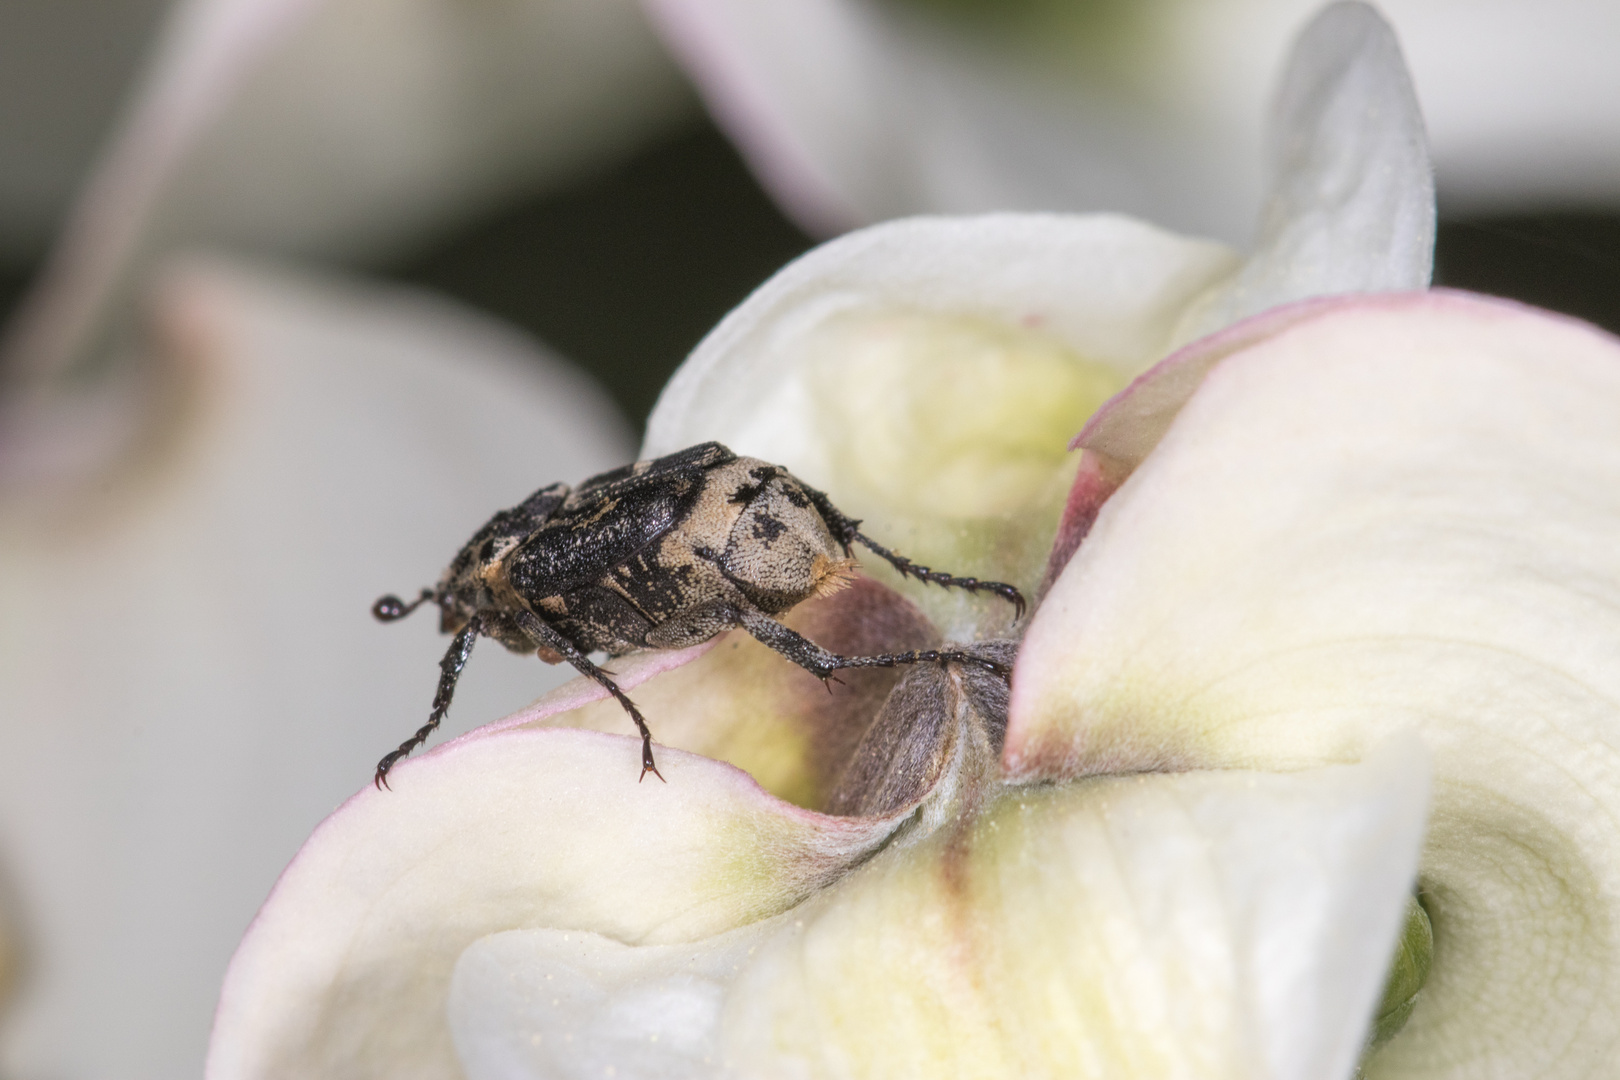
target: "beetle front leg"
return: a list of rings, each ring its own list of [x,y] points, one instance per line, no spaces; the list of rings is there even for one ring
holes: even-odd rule
[[[376,768],[373,784],[379,788],[388,787],[386,777],[394,764],[424,742],[440,724],[448,711],[457,681],[469,657],[480,629],[480,619],[474,615],[455,637],[440,663],[441,675],[433,702],[429,720],[410,738],[380,760]]]
[[[650,729],[636,707],[610,676],[595,664],[559,631],[531,612],[524,610],[514,614],[513,618],[523,630],[562,656],[578,671],[605,688],[630,715],[642,738],[642,772],[638,782],[649,772],[666,782],[655,766]]]
[[[920,663],[967,663],[986,669],[1006,680],[1010,679],[1010,670],[998,661],[963,650],[947,649],[914,650],[905,653],[864,656],[844,656],[825,649],[751,606],[739,606],[737,620],[753,637],[824,681],[838,670],[874,667],[891,667]]]

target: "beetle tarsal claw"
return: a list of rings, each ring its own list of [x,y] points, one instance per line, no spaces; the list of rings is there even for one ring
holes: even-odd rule
[[[610,675],[588,659],[596,651],[614,657],[649,648],[669,649],[691,647],[739,625],[823,681],[831,693],[837,669],[917,663],[920,653],[854,658],[833,656],[773,620],[805,600],[839,591],[850,583],[857,567],[849,546],[857,541],[908,577],[949,588],[993,592],[1024,612],[1023,596],[1014,586],[932,570],[873,542],[821,492],[807,486],[783,467],[738,455],[714,441],[596,475],[574,488],[560,483],[541,488],[517,506],[498,512],[464,545],[436,585],[409,603],[390,593],[371,608],[377,619],[393,622],[431,599],[441,608],[440,630],[458,635],[441,664],[441,678],[427,725],[379,763],[373,780],[383,789],[391,766],[429,738],[448,710],[453,689],[477,635],[493,636],[509,649],[568,664],[606,688],[630,715],[643,739],[643,770],[664,779],[654,765],[648,725]]]
[[[638,783],[642,782],[649,772],[658,777],[660,781],[667,784],[667,780],[663,777],[657,768],[653,758],[650,741],[644,736],[642,770],[638,778]]]

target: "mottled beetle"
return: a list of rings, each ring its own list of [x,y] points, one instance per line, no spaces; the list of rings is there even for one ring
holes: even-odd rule
[[[738,455],[712,441],[592,477],[573,490],[561,483],[542,488],[516,507],[499,512],[466,543],[435,586],[410,603],[387,594],[371,610],[380,621],[397,620],[431,599],[441,610],[441,631],[456,635],[440,664],[441,674],[428,722],[377,764],[374,783],[384,787],[390,767],[428,739],[448,711],[456,682],[479,635],[490,636],[516,652],[534,652],[550,663],[565,661],[607,689],[628,712],[642,738],[642,775],[656,774],[649,726],[627,695],[587,655],[600,649],[612,657],[640,649],[683,649],[737,626],[823,680],[842,669],[928,662],[971,662],[1007,676],[1004,666],[970,653],[945,648],[850,658],[823,649],[774,619],[807,598],[840,589],[853,571],[852,545],[858,542],[905,574],[926,582],[997,593],[1023,614],[1025,599],[1012,585],[944,574],[919,565],[871,541],[820,492],[800,482],[782,467]]]

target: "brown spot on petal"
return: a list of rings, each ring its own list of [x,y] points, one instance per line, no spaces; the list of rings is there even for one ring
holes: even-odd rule
[[[822,647],[843,655],[868,655],[931,648],[941,641],[933,625],[915,605],[885,585],[856,572],[846,587],[832,596],[810,600],[791,612],[784,622]],[[807,671],[789,665],[784,677],[809,736],[807,765],[817,777],[819,790],[828,792],[844,771],[858,744],[902,676],[902,670],[876,668],[840,671],[835,682],[824,685]]]
[[[897,684],[857,748],[827,806],[829,813],[850,816],[887,816],[921,800],[938,783],[953,754],[958,731],[959,700],[949,674],[941,667],[930,665],[911,668]]]

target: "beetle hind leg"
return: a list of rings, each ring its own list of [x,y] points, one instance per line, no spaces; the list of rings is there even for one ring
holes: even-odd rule
[[[565,659],[579,672],[605,688],[625,710],[635,724],[642,740],[642,770],[638,782],[650,772],[666,783],[656,766],[652,751],[651,730],[635,705],[609,675],[594,663],[561,633],[531,612],[519,611],[513,617],[521,628]]]
[[[988,670],[1004,680],[1010,680],[1011,670],[999,661],[962,649],[932,649],[865,656],[844,656],[825,649],[756,609],[742,608],[737,621],[756,639],[827,683],[836,671],[859,668],[892,667],[921,663],[954,663],[969,664]]]
[[[475,615],[455,636],[440,663],[441,674],[428,721],[412,736],[378,761],[373,784],[379,788],[387,787],[387,774],[399,760],[424,743],[440,724],[448,711],[458,679],[467,662],[480,629],[480,621]],[[424,598],[431,595],[431,591],[425,591]]]

